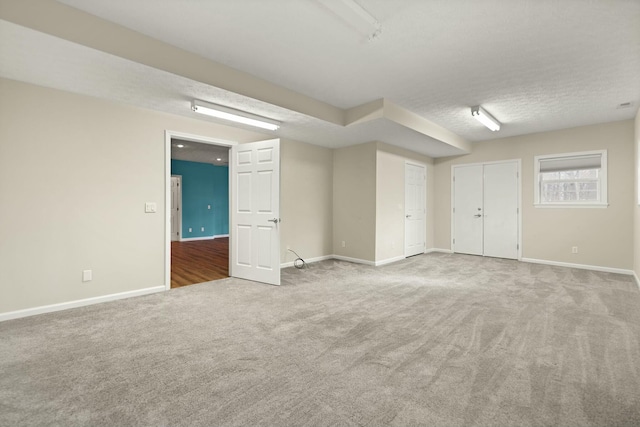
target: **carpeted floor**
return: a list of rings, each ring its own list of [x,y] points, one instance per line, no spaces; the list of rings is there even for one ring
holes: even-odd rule
[[[459,255],[428,254],[378,268],[335,261],[311,264],[309,270],[283,269],[283,287],[273,287],[230,278],[153,295],[0,323],[0,426],[58,425],[63,426],[626,426],[640,426],[640,292],[630,276]]]

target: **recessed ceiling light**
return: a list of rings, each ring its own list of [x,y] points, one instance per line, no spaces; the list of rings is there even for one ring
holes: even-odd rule
[[[178,148],[182,148],[185,146],[182,144],[177,144],[176,147]]]
[[[223,159],[219,158],[216,158],[217,161],[221,161]]]

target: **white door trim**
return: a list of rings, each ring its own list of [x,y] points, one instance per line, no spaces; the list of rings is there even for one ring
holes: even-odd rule
[[[164,220],[165,226],[165,290],[171,290],[171,139],[178,139],[200,143],[230,147],[238,144],[237,142],[173,131],[169,130],[165,130],[165,170],[164,177],[165,197],[164,201],[165,205],[165,216]],[[230,198],[231,196],[231,187],[230,190]]]
[[[455,235],[455,227],[453,214],[454,202],[454,168],[460,166],[471,166],[497,164],[517,162],[517,185],[518,193],[517,197],[518,203],[518,244],[517,256],[519,261],[522,261],[523,244],[522,243],[522,163],[522,159],[509,159],[505,160],[484,162],[466,163],[452,164],[450,172],[450,247],[452,252],[454,252],[454,248],[453,239]]]
[[[424,173],[423,182],[424,190],[423,207],[423,241],[424,245],[422,253],[426,253],[427,248],[426,247],[427,225],[426,220],[427,198],[427,164],[419,162],[405,159],[404,178],[405,179],[404,186],[405,194],[404,205],[404,215],[406,215],[406,169],[407,165],[410,165],[422,168]],[[405,219],[405,227],[403,239],[403,255],[406,259],[407,256],[406,247],[406,217]]]

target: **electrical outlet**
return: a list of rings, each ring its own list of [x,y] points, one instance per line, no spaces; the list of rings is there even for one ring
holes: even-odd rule
[[[192,232],[192,228],[189,228],[188,231],[190,234]]]
[[[343,241],[342,240],[341,245],[344,249],[346,247],[346,243],[347,242]]]
[[[578,252],[578,248],[577,246],[573,246],[572,249],[572,254],[577,254]]]
[[[203,227],[201,227],[201,232],[204,232],[205,228]]]

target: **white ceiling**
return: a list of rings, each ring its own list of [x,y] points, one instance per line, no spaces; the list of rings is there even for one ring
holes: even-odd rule
[[[229,151],[229,147],[220,146],[177,139],[172,139],[171,148],[171,157],[172,159],[189,161],[203,163],[209,163],[216,166],[228,166]]]
[[[633,118],[640,102],[640,1],[634,0],[487,0],[477,1],[453,0],[355,0],[382,24],[382,33],[373,41],[330,11],[321,0],[211,0],[207,1],[163,0],[61,0],[64,3],[169,44],[344,110],[382,97],[471,141],[475,141]],[[284,122],[276,135],[335,148],[376,139],[436,157],[458,154],[462,151],[386,118],[346,127],[298,111],[151,67],[5,21],[0,21],[0,76],[182,115],[195,116],[187,107],[192,98],[229,105]],[[503,123],[503,130],[494,134],[472,119],[469,107],[480,104]],[[619,109],[617,105],[631,101],[631,108]]]

